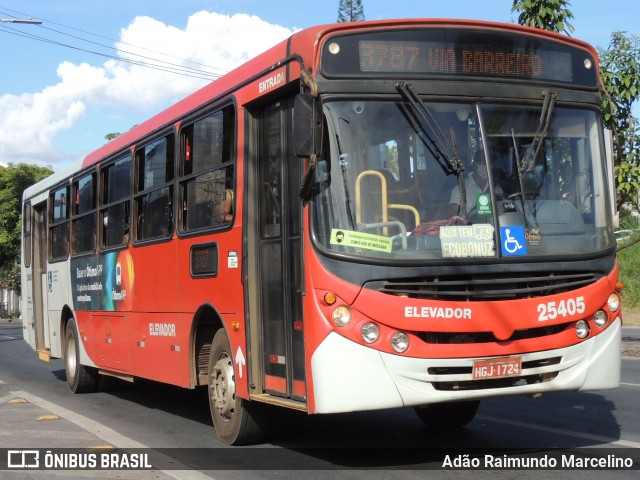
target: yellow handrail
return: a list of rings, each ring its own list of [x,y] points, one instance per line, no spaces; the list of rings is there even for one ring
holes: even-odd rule
[[[415,223],[414,228],[420,225],[420,215],[417,209],[414,207],[410,205],[400,204],[388,204],[388,208],[392,209],[396,209],[407,210],[413,213],[414,215],[414,219]]]
[[[379,177],[381,184],[381,206],[382,222],[388,222],[388,217],[387,210],[388,206],[387,195],[387,184],[386,179],[383,174],[378,171],[372,170],[365,170],[359,174],[356,180],[355,191],[356,189],[356,222],[359,223],[362,221],[362,211],[361,188],[361,182],[364,177],[372,175]]]
[[[356,200],[356,223],[362,223],[362,210],[361,183],[363,178],[369,176],[375,176],[380,180],[381,186],[381,210],[382,222],[384,223],[388,221],[388,209],[394,209],[407,210],[413,213],[416,227],[420,224],[420,215],[417,209],[411,205],[399,204],[388,204],[387,182],[386,178],[381,172],[374,170],[365,170],[358,175],[355,186]],[[385,227],[383,231],[384,235],[388,235],[388,229]]]

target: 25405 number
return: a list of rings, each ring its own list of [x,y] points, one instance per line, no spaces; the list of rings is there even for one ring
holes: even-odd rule
[[[542,321],[553,320],[559,317],[565,317],[584,313],[586,308],[583,295],[578,297],[556,302],[552,302],[542,303],[537,306],[538,317],[538,321]]]

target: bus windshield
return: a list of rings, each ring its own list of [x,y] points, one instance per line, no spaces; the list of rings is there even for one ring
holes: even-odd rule
[[[323,105],[326,124],[323,151],[316,172],[313,206],[314,237],[323,249],[344,255],[390,261],[454,258],[528,256],[567,256],[604,250],[614,245],[601,126],[595,111],[545,103],[538,107],[488,103],[396,102],[364,100],[360,101],[327,100]]]

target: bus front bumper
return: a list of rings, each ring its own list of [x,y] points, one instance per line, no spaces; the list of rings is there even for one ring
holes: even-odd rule
[[[413,358],[385,353],[353,342],[333,332],[327,336],[312,356],[311,362],[315,403],[314,413],[332,413],[390,408],[463,400],[472,400],[502,396],[535,394],[556,391],[600,390],[618,387],[620,378],[621,348],[621,321],[618,317],[606,330],[578,344],[564,348],[521,354],[523,375],[507,383],[491,381],[473,381],[472,371],[473,362],[484,358],[428,359]],[[538,383],[527,383],[524,377],[546,379]],[[469,373],[445,373],[460,371],[460,367]],[[455,385],[467,385],[456,389]]]

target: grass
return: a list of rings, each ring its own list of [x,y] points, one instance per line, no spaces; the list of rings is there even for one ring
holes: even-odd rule
[[[618,254],[619,268],[619,279],[624,285],[624,289],[622,293],[623,299],[623,307],[627,310],[640,310],[640,238],[636,236],[624,240],[619,246]],[[639,228],[638,222],[634,218],[626,217],[622,217],[621,222],[620,229],[626,229],[635,230]]]
[[[623,295],[623,303],[626,308],[640,309],[640,243],[633,246],[623,250],[619,251],[618,255],[620,272],[619,277],[624,286]]]

